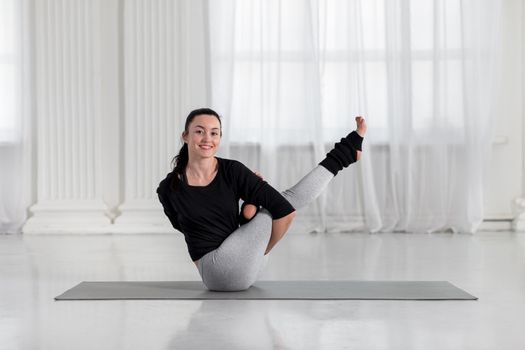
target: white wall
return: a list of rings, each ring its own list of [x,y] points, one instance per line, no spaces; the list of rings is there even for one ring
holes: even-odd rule
[[[75,2],[50,0],[32,2],[35,21],[36,53],[36,101],[37,139],[35,145],[36,163],[34,175],[37,180],[34,205],[30,209],[31,216],[23,229],[23,233],[156,232],[173,232],[163,214],[155,192],[156,186],[169,170],[170,157],[178,150],[181,130],[188,110],[207,104],[206,73],[204,45],[203,2],[195,0],[157,1],[94,0]]]
[[[505,0],[503,28],[504,38],[502,45],[503,50],[502,71],[502,85],[498,99],[498,111],[494,116],[494,140],[492,157],[486,189],[485,205],[486,219],[499,220],[509,220],[514,218],[512,203],[514,199],[522,197],[525,188],[524,173],[525,156],[523,143],[525,132],[523,103],[524,93],[524,73],[523,69],[524,51],[524,30],[523,25],[525,10],[522,0]],[[508,222],[504,226],[499,225],[495,227],[508,227]]]

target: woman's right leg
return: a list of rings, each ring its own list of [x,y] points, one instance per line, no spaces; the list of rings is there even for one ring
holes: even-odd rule
[[[271,235],[272,218],[269,212],[265,209],[261,209],[251,221],[240,227],[227,237],[218,248],[206,254],[199,259],[197,267],[203,282],[208,289],[215,291],[234,291],[245,290],[251,286],[259,275],[263,265],[267,262],[268,256],[263,255]]]

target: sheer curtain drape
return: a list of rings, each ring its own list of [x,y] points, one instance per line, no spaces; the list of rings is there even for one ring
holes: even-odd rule
[[[1,0],[0,5],[0,233],[18,233],[27,218],[27,209],[30,204],[31,190],[31,154],[30,131],[31,99],[30,48],[28,31],[29,25],[28,21],[29,15],[28,2],[24,0]]]
[[[347,230],[435,232],[448,229],[474,233],[483,220],[483,184],[490,151],[491,138],[489,121],[494,111],[493,103],[497,84],[500,0],[467,1],[449,0],[327,0],[309,1],[249,0],[243,1],[215,0],[206,2],[209,37],[212,106],[224,115],[226,155],[239,158],[252,168],[260,171],[275,188],[284,189],[321,160],[334,142],[355,128],[354,115],[364,115],[369,125],[363,160],[337,176],[324,196],[316,204],[304,210],[310,220],[303,229],[327,231]]]
[[[494,114],[493,100],[497,90],[499,29],[501,0],[241,0],[207,0],[204,22],[209,32],[205,57],[209,64],[210,86],[202,94],[211,96],[211,106],[224,115],[224,156],[240,159],[253,169],[261,171],[266,179],[279,190],[290,186],[320,161],[337,140],[355,128],[354,115],[366,116],[369,126],[362,161],[340,173],[317,203],[304,209],[294,226],[303,230],[436,231],[445,229],[474,232],[483,219],[483,183],[490,152],[491,130],[489,122]],[[28,35],[30,24],[29,0],[1,0],[0,5],[0,233],[18,232],[26,219],[27,209],[32,202],[31,186],[36,180],[31,168],[39,166],[31,153],[31,115],[35,116],[31,93],[35,88],[31,78],[31,49],[36,47]],[[194,46],[201,43],[192,37]]]

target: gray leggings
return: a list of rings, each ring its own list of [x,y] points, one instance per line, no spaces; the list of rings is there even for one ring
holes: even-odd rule
[[[272,218],[269,212],[262,207],[251,221],[238,228],[229,236],[225,239],[219,247],[200,258],[197,264],[198,269],[203,282],[208,289],[214,291],[235,291],[246,290],[257,280],[267,263],[269,254],[264,255],[271,236]],[[295,209],[300,209],[316,199],[335,175],[319,164],[300,180],[297,184],[281,193]]]

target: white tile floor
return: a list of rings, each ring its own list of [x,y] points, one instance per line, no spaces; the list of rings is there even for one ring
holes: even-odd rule
[[[257,300],[79,301],[53,301],[54,297],[84,280],[199,280],[198,271],[188,256],[182,235],[46,236],[0,236],[0,349],[271,349],[506,349],[525,350],[525,235],[506,232],[482,233],[474,235],[434,234],[289,234],[270,252],[270,260],[261,280],[297,279],[340,280],[446,280],[479,297],[479,301],[307,301]]]

